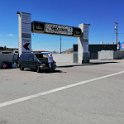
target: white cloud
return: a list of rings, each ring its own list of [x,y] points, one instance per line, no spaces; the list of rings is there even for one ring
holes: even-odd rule
[[[10,33],[6,34],[0,34],[0,37],[14,37],[14,34]]]
[[[11,33],[6,35],[9,37],[13,37],[15,35]]]

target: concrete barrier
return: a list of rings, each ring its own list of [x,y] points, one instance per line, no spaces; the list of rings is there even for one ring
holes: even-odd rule
[[[99,51],[98,54],[98,59],[101,60],[113,60],[114,58],[114,51],[109,51],[101,50],[103,51]]]
[[[124,57],[124,51],[99,51],[98,54],[98,59],[101,60],[108,60],[119,59],[123,59]]]
[[[58,65],[62,65],[73,64],[73,54],[53,54],[53,57],[57,64]]]

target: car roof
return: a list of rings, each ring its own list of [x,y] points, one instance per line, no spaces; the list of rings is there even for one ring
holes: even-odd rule
[[[45,51],[43,52],[31,52],[23,53],[20,55],[24,55],[37,54],[44,54],[45,55],[52,54],[52,52],[49,52]]]
[[[46,52],[32,52],[35,54],[52,54],[52,52],[48,52],[44,51]]]

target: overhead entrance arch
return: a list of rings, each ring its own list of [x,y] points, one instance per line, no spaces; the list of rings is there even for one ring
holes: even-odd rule
[[[75,27],[64,25],[55,24],[51,23],[36,21],[31,21],[31,14],[29,13],[21,12],[17,12],[18,16],[18,22],[19,36],[19,40],[18,44],[19,46],[19,56],[23,53],[27,52],[31,52],[32,45],[31,38],[31,33],[42,33],[47,34],[62,35],[66,36],[77,37],[78,39],[78,63],[88,63],[89,61],[89,53],[88,46],[89,38],[88,40],[89,28],[89,24],[80,24],[79,27]]]

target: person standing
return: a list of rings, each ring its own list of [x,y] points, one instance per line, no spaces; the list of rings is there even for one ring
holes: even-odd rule
[[[52,54],[51,52],[48,56],[48,61],[50,69],[52,68],[53,58]]]

